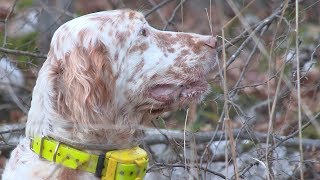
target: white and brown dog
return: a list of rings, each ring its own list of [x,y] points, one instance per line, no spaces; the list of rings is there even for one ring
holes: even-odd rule
[[[149,25],[141,13],[130,10],[115,10],[90,14],[71,20],[60,27],[53,36],[48,57],[40,71],[33,92],[31,107],[28,116],[26,131],[26,136],[13,151],[4,171],[2,179],[93,179],[98,178],[93,174],[78,170],[73,170],[38,157],[30,148],[30,139],[37,136],[51,136],[83,144],[90,144],[111,145],[120,149],[132,146],[140,125],[164,112],[173,110],[186,105],[191,102],[199,102],[208,91],[209,87],[205,77],[213,67],[217,59],[215,47],[217,42],[214,37],[190,33],[159,31]],[[88,150],[88,152],[99,154],[100,150]]]

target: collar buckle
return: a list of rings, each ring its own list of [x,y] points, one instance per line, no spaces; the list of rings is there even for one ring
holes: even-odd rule
[[[58,151],[59,148],[61,143],[58,141],[54,151],[53,158],[53,162],[57,163],[56,162],[56,158]]]

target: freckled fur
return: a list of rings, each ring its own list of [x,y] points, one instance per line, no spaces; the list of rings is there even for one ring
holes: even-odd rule
[[[10,179],[98,179],[92,174],[80,171],[71,170],[39,158],[36,154],[29,149],[30,143],[29,138],[37,136],[52,134],[84,144],[91,143],[110,145],[115,145],[120,149],[134,146],[139,139],[139,129],[142,122],[150,121],[164,111],[170,111],[181,105],[181,102],[164,103],[150,97],[149,89],[158,84],[172,83],[178,85],[191,82],[204,77],[214,66],[216,59],[216,51],[211,47],[205,46],[206,42],[216,38],[191,33],[160,31],[149,26],[141,13],[126,9],[94,13],[79,17],[66,23],[57,29],[52,39],[47,59],[40,70],[33,92],[31,106],[26,127],[26,136],[13,151],[2,176],[3,180]],[[140,33],[142,29],[146,30],[146,37]],[[94,152],[98,154],[103,152]]]

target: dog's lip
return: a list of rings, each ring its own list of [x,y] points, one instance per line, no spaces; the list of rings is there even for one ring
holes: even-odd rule
[[[194,81],[187,81],[179,85],[172,83],[167,83],[157,84],[148,88],[145,95],[146,99],[152,100],[137,106],[137,111],[146,111],[150,114],[158,115],[164,112],[175,110],[183,107],[191,102],[199,102],[202,98],[209,90],[209,86],[208,82],[205,79]],[[161,92],[155,99],[155,97],[152,91],[158,88],[164,88],[162,87],[171,88],[174,90],[169,90],[167,91],[169,95],[165,95],[161,96]]]
[[[196,80],[198,81],[194,81],[182,83],[178,85],[176,84],[165,83],[161,84],[157,84],[148,89],[148,97],[150,97],[158,101],[166,104],[170,104],[174,103],[178,101],[183,101],[195,99],[200,99],[201,96],[208,91],[209,87],[207,81],[203,80]]]
[[[205,81],[198,81],[185,85],[180,94],[180,99],[183,98],[198,98],[203,94],[208,91],[208,83]]]

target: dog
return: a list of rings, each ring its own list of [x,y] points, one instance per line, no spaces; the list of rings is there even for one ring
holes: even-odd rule
[[[57,29],[53,36],[47,58],[39,72],[32,96],[31,108],[29,110],[25,136],[13,151],[4,171],[2,179],[98,179],[94,174],[76,169],[71,169],[42,158],[30,148],[32,140],[36,137],[51,137],[55,139],[89,153],[98,154],[104,153],[109,147],[120,149],[129,148],[137,145],[135,142],[139,135],[138,131],[143,123],[151,120],[164,112],[172,111],[185,106],[192,102],[199,102],[209,92],[209,86],[206,80],[208,74],[213,68],[217,60],[216,43],[216,37],[191,33],[160,31],[150,26],[141,13],[131,10],[112,10],[85,15],[67,22]]]

